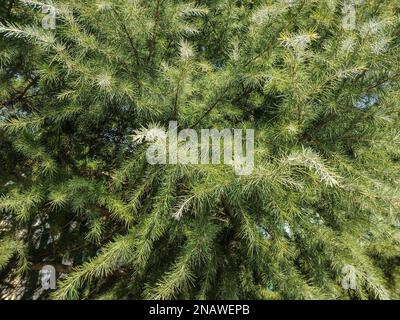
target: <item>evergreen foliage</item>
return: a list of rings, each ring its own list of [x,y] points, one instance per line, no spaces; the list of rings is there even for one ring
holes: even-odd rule
[[[40,292],[39,298],[76,299],[400,299],[400,2],[391,0],[342,1],[338,0],[114,0],[56,0],[52,4],[58,14],[54,31],[41,28],[43,2],[2,0],[0,14],[0,287],[5,293],[15,278],[25,285],[24,298],[32,298],[41,287],[38,271],[43,264],[54,264],[63,275],[55,292]],[[135,143],[131,137],[144,128],[165,127],[175,119],[181,128],[255,128],[255,168],[251,175],[237,176],[231,167],[224,165],[149,165],[145,159],[146,143]],[[343,29],[343,7],[355,2],[357,27],[353,30]],[[342,286],[343,270],[352,270],[357,287],[348,289]]]

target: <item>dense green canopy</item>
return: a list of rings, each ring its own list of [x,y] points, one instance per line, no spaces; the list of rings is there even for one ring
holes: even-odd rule
[[[0,14],[0,285],[3,298],[114,299],[400,299],[400,2],[391,0],[176,0],[56,0],[43,14],[41,2],[2,0]],[[176,120],[180,128],[255,129],[255,168],[250,175],[237,175],[230,165],[151,165],[145,160],[146,143],[136,144],[131,137],[139,130],[167,127],[170,120]],[[58,290],[41,290],[39,271],[46,263],[57,267]],[[55,30],[41,23],[55,12]]]

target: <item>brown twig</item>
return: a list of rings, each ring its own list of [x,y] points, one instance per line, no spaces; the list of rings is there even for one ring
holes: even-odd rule
[[[113,6],[112,10],[116,17],[118,21],[123,33],[125,34],[128,39],[129,43],[133,53],[134,58],[136,61],[137,65],[140,65],[140,59],[138,51],[135,45],[134,41],[127,28],[125,24],[122,22],[123,20],[122,18],[116,9]]]
[[[49,265],[54,267],[57,272],[62,273],[71,273],[73,269],[73,267],[68,265],[65,265],[61,263],[49,262],[39,262],[37,263],[33,263],[31,267],[32,270],[41,270],[44,266]]]
[[[19,91],[15,96],[10,99],[3,102],[2,105],[7,106],[11,106],[20,100],[24,99],[26,94],[29,90],[30,88],[36,84],[40,77],[41,76],[35,76],[22,91]]]
[[[154,54],[157,36],[158,35],[156,35],[159,24],[160,12],[160,8],[163,1],[164,0],[157,0],[156,7],[154,15],[155,24],[154,25],[153,31],[153,35],[150,41],[149,42],[149,46],[148,44],[149,51],[147,59],[147,63],[150,63],[152,59]]]

